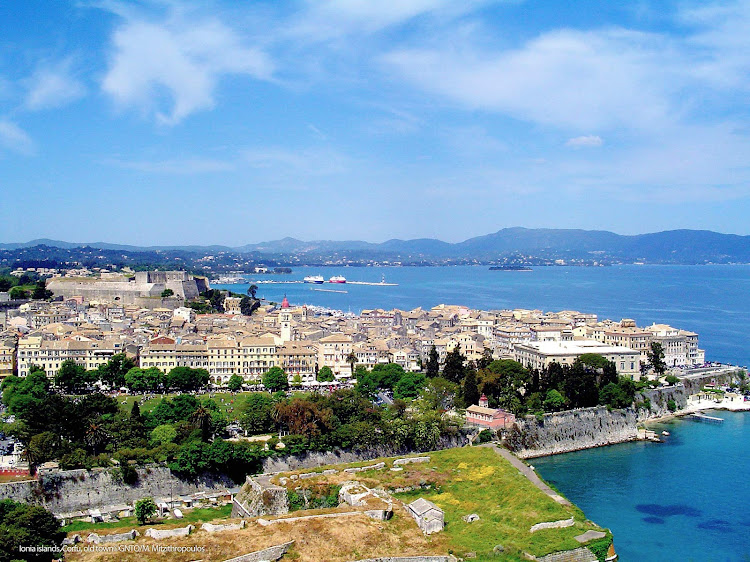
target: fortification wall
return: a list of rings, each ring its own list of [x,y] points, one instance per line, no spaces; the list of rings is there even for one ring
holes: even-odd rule
[[[135,280],[131,281],[124,277],[120,280],[114,280],[83,278],[52,278],[47,281],[46,287],[56,295],[68,298],[75,296],[82,296],[87,300],[93,300],[115,302],[123,304],[138,304],[138,299],[153,297],[159,297],[165,289],[171,289],[176,297],[184,299],[191,299],[197,297],[199,293],[208,289],[208,281],[204,278],[194,278],[185,272],[179,271],[171,272],[136,272]]]
[[[738,371],[691,378],[673,386],[652,389],[637,393],[635,401],[642,404],[647,400],[650,404],[650,410],[643,407],[609,410],[604,406],[547,414],[540,419],[533,416],[527,416],[518,422],[519,432],[510,432],[507,438],[508,445],[520,458],[529,458],[567,452],[634,440],[637,438],[637,425],[646,421],[679,413],[687,407],[687,398],[700,390],[706,383],[729,384],[737,380]],[[675,410],[669,410],[669,402],[674,401]]]
[[[398,456],[420,452],[412,449],[403,449],[384,446],[360,451],[337,450],[328,452],[309,452],[304,454],[265,459],[263,465],[263,473],[270,473],[283,472],[294,470],[314,468],[327,465],[358,462],[370,460],[377,458]],[[468,437],[463,433],[453,436],[444,436],[433,450],[461,447],[468,444]]]
[[[155,466],[137,469],[138,481],[133,485],[124,484],[114,469],[74,470],[43,475],[37,480],[0,484],[0,499],[10,499],[43,506],[57,514],[85,510],[92,508],[121,504],[129,504],[143,497],[150,496],[157,498],[192,494],[202,492],[225,490],[235,485],[227,477],[213,475],[204,475],[192,481],[179,479],[167,467]]]
[[[606,407],[600,406],[569,411],[546,414],[539,420],[534,416],[527,416],[518,422],[521,435],[519,439],[511,439],[509,445],[520,458],[529,458],[567,452],[634,440],[637,438],[637,415],[633,409],[607,411]]]

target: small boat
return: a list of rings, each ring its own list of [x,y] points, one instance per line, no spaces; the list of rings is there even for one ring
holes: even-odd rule
[[[303,278],[304,283],[307,283],[320,284],[324,283],[324,279],[322,276],[318,275],[313,275],[315,276],[307,276]]]
[[[667,431],[662,431],[662,435],[664,436],[668,436],[671,434]]]
[[[329,283],[346,283],[346,278],[342,276],[334,276],[329,279]]]

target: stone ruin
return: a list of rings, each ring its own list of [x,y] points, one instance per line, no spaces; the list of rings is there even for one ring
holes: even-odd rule
[[[232,506],[232,518],[250,518],[262,515],[281,515],[289,512],[289,507],[286,488],[271,483],[268,475],[255,478],[248,476],[245,483],[239,493],[235,495]]]

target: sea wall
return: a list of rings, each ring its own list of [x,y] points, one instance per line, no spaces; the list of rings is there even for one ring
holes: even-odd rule
[[[637,424],[653,419],[678,414],[687,407],[688,396],[698,392],[706,384],[730,384],[736,381],[739,370],[718,374],[714,373],[685,379],[676,385],[636,392],[635,407],[610,410],[604,406],[546,414],[541,417],[528,416],[518,421],[518,430],[507,432],[505,442],[520,458],[530,458],[568,452],[630,441],[637,439]],[[669,408],[671,400],[675,409]]]
[[[0,484],[0,499],[9,499],[43,506],[56,514],[84,511],[88,509],[121,504],[129,504],[143,497],[174,497],[202,492],[225,490],[235,485],[227,477],[213,475],[204,475],[194,480],[183,480],[174,475],[167,467],[161,466],[138,468],[138,480],[133,486],[122,482],[115,469],[72,470],[43,475],[37,480],[24,481]]]
[[[550,455],[629,441],[637,439],[637,426],[638,418],[634,409],[610,410],[603,406],[545,414],[538,419],[534,416],[527,416],[518,422],[519,434],[508,436],[507,445],[521,458],[529,458]]]

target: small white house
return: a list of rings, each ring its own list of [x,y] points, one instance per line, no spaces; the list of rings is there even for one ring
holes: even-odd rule
[[[423,498],[419,498],[405,507],[416,521],[420,529],[427,535],[437,532],[442,531],[444,527],[444,512],[433,503]]]

